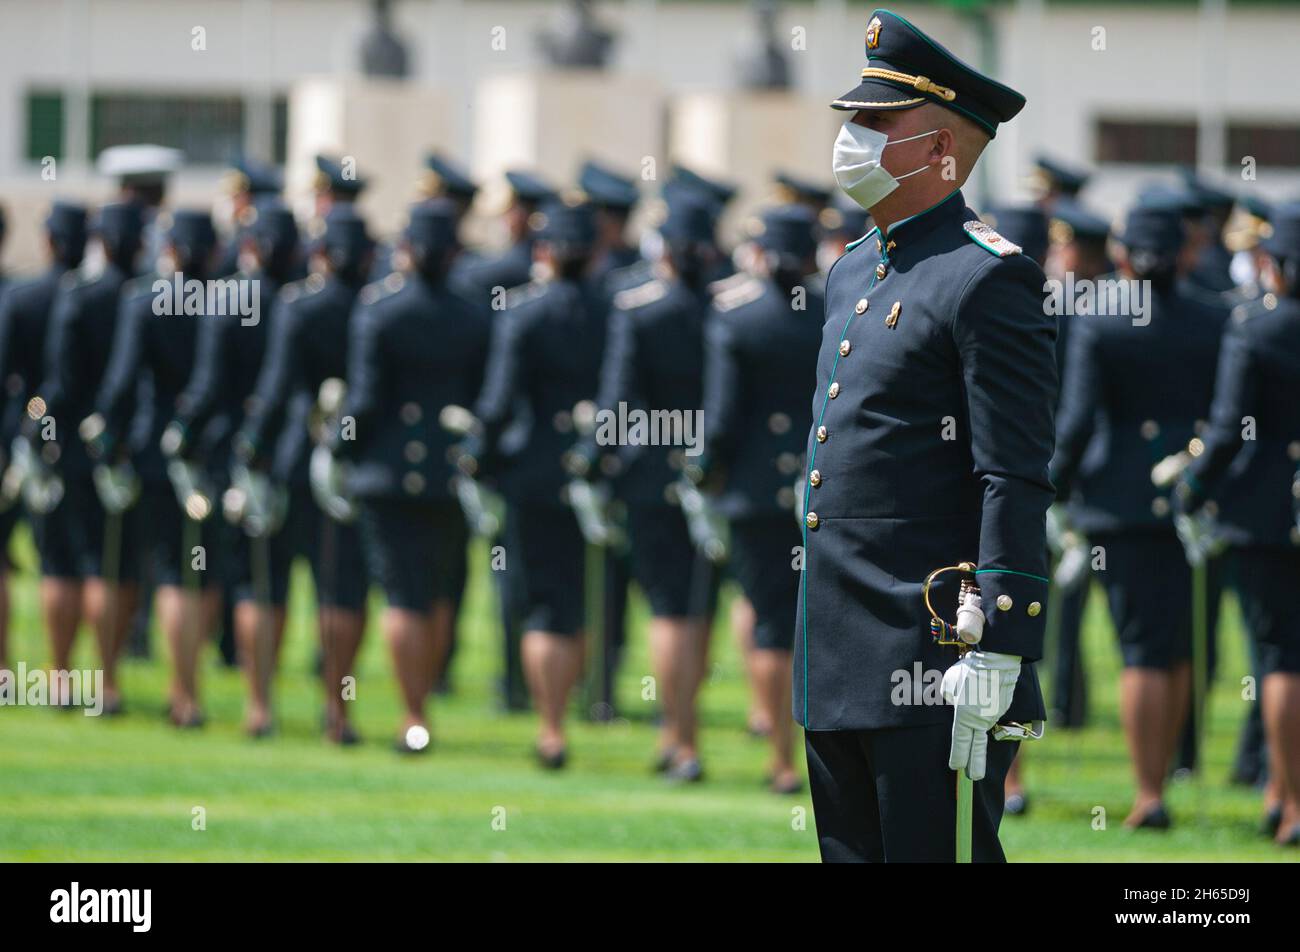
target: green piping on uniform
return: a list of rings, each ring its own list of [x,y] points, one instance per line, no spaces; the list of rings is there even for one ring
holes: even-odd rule
[[[1029,573],[1006,569],[982,569],[975,572],[976,575],[990,573],[1018,575],[1046,583],[1050,582],[1047,578]]]

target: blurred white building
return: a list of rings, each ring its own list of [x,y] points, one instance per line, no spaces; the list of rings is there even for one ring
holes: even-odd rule
[[[972,203],[1015,197],[1036,152],[1097,172],[1084,197],[1107,214],[1117,212],[1138,182],[1191,162],[1228,187],[1274,199],[1300,193],[1300,1],[1147,3],[1009,2],[901,3],[890,5],[964,58],[1025,93],[1030,103],[1019,118],[1001,129],[968,193]],[[93,156],[104,147],[130,141],[151,141],[183,148],[191,163],[175,184],[177,201],[209,201],[223,162],[240,153],[281,162],[291,150],[287,103],[295,82],[316,75],[358,75],[360,40],[371,20],[369,0],[0,0],[0,200],[8,207],[12,231],[3,256],[7,267],[35,264],[34,237],[43,208],[57,193],[106,198],[112,186],[93,175]],[[394,0],[393,21],[410,54],[412,82],[436,90],[451,109],[437,120],[469,166],[482,166],[472,153],[475,91],[489,77],[545,66],[534,35],[558,15],[560,0]],[[675,96],[701,91],[729,91],[740,97],[735,56],[756,35],[753,11],[745,0],[606,0],[595,5],[600,19],[618,34],[610,70],[637,81],[671,113]],[[827,102],[853,85],[864,60],[863,35],[873,4],[840,0],[790,0],[783,5],[778,35],[789,40],[788,56],[796,92]],[[826,116],[817,114],[806,127],[783,130],[789,137],[826,136]],[[629,154],[625,166],[635,170],[642,157]],[[558,181],[574,170],[546,169]],[[832,133],[825,144],[828,185]],[[415,129],[431,118],[411,115]]]

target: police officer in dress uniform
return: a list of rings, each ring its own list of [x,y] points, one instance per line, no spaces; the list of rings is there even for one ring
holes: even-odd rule
[[[242,428],[234,442],[235,458],[255,469],[269,471],[274,483],[289,488],[291,510],[302,514],[300,547],[310,559],[316,592],[326,694],[325,733],[330,740],[348,746],[360,740],[348,720],[340,683],[352,670],[365,628],[366,575],[357,526],[337,521],[319,509],[309,488],[308,466],[312,447],[309,421],[323,381],[346,376],[350,315],[370,268],[373,246],[362,219],[350,203],[336,205],[325,215],[325,230],[319,245],[320,270],[281,291],[266,357]]]
[[[1184,167],[1180,172],[1184,186],[1196,199],[1202,211],[1199,228],[1203,231],[1195,265],[1189,276],[1191,283],[1217,293],[1231,291],[1236,283],[1231,276],[1230,270],[1232,255],[1224,244],[1223,232],[1235,203],[1234,196],[1197,175],[1193,169]]]
[[[967,208],[959,188],[997,127],[1022,109],[1025,97],[966,66],[903,18],[879,9],[869,21],[861,84],[831,105],[852,113],[837,139],[833,162],[839,186],[872,214],[877,226],[836,262],[828,276],[824,333],[818,359],[802,506],[805,560],[795,632],[793,709],[806,734],[809,775],[823,859],[835,861],[951,861],[955,856],[956,768],[975,781],[972,855],[978,862],[1004,859],[997,832],[1003,809],[1003,779],[1017,748],[988,734],[1002,722],[998,737],[1045,716],[1032,662],[1041,657],[1047,580],[1044,515],[1053,495],[1048,475],[1057,387],[1054,318],[1044,312],[1042,270]],[[960,657],[931,638],[922,582],[933,569],[972,562],[983,597],[983,641]],[[955,583],[934,590],[937,605],[956,606]],[[948,707],[934,690],[942,671]]]
[[[21,509],[15,505],[16,499],[5,489],[0,486],[0,668],[8,668],[8,638],[9,604],[8,573],[11,566],[9,555],[9,541]],[[12,440],[16,433],[19,415],[22,411],[19,400],[9,393],[4,373],[0,373],[0,479],[7,470]],[[4,207],[0,204],[0,252],[2,252],[6,235],[7,223]],[[0,303],[8,284],[7,276],[0,270]]]
[[[801,576],[797,486],[801,483],[805,435],[811,423],[807,396],[814,383],[825,301],[809,280],[815,268],[816,221],[810,208],[787,204],[765,212],[757,242],[763,250],[762,272],[716,296],[707,324],[704,405],[706,451],[694,477],[718,488],[717,509],[731,521],[731,568],[754,612],[751,680],[765,721],[772,725],[770,789],[777,794],[796,794],[803,786],[794,766],[791,704],[793,628]]]
[[[55,579],[49,599],[43,599],[57,667],[66,669],[77,623],[83,612],[95,629],[104,671],[105,712],[116,713],[123,709],[115,672],[138,596],[138,543],[133,512],[107,513],[92,475],[93,461],[78,434],[79,423],[93,411],[95,397],[103,379],[119,317],[120,293],[125,282],[134,277],[142,234],[140,210],[136,204],[107,205],[96,221],[99,266],[63,275],[53,303],[45,349],[45,376],[38,392],[45,416],[55,422],[55,435],[40,448],[64,483],[64,497],[57,507],[40,520],[38,538],[45,577]]]
[[[493,307],[493,297],[529,282],[533,259],[534,230],[529,223],[541,205],[555,198],[555,191],[535,174],[521,170],[509,170],[504,174],[509,190],[509,202],[503,214],[509,246],[498,255],[460,261],[453,268],[453,281],[484,306]]]
[[[1087,183],[1089,177],[1086,172],[1069,166],[1040,153],[1035,159],[1027,184],[1037,203],[1045,213],[1054,215],[1058,201],[1077,202],[1079,194]]]
[[[205,313],[158,315],[156,276],[149,274],[128,282],[122,289],[119,319],[104,379],[95,401],[95,412],[80,427],[91,456],[107,465],[129,462],[141,482],[140,497],[135,507],[146,568],[154,584],[157,616],[173,662],[167,714],[176,727],[194,728],[204,725],[198,678],[202,649],[217,621],[220,604],[220,564],[223,546],[210,515],[214,499],[186,498],[184,505],[170,482],[160,447],[161,435],[192,372],[201,324],[212,318]],[[170,214],[163,252],[167,270],[201,282],[212,276],[218,238],[207,211],[180,209]],[[101,223],[112,215],[125,217],[134,205],[109,206],[100,211]],[[192,549],[201,545],[201,557]]]
[[[176,404],[176,412],[160,439],[164,455],[198,463],[219,476],[231,467],[233,437],[243,423],[278,316],[277,294],[301,268],[298,228],[290,211],[277,201],[260,204],[249,242],[250,270],[240,271],[221,293],[226,296],[219,313],[202,318],[193,373]],[[291,498],[280,529],[268,525],[269,539],[251,540],[246,530],[238,532],[234,552],[234,624],[239,653],[251,689],[244,730],[253,738],[271,734],[270,688],[283,636],[289,569],[295,555],[308,553],[311,541],[309,512]]]
[[[453,437],[438,422],[444,406],[470,406],[482,383],[490,332],[486,309],[455,291],[448,277],[458,248],[456,206],[446,198],[419,203],[411,208],[402,252],[410,267],[362,290],[351,324],[344,419],[354,420],[353,435],[340,428],[331,441],[334,454],[347,468],[345,485],[359,503],[361,539],[370,575],[383,589],[388,602],[382,619],[404,705],[402,729],[394,747],[401,753],[420,753],[429,747],[426,701],[448,649],[467,540],[466,520],[449,484],[454,472],[450,451]]]
[[[574,512],[567,503],[564,457],[574,444],[574,407],[596,398],[606,330],[606,288],[586,278],[596,240],[595,209],[588,202],[572,196],[545,205],[538,221],[538,263],[542,278],[511,293],[506,309],[496,317],[486,382],[474,409],[482,431],[466,442],[459,465],[469,473],[490,477],[497,474],[514,522],[514,565],[521,570],[523,605],[522,661],[532,697],[541,719],[536,754],[544,769],[559,769],[568,762],[564,726],[568,698],[583,668],[584,539]]]
[[[279,197],[283,185],[282,177],[277,169],[246,158],[240,158],[224,178],[222,183],[228,198],[231,223],[231,232],[223,243],[220,262],[215,270],[216,276],[223,277],[235,274],[239,269],[239,255],[257,215],[257,204]]]
[[[1300,627],[1296,623],[1295,597],[1300,587],[1300,202],[1279,207],[1273,234],[1262,243],[1269,260],[1262,276],[1266,290],[1260,299],[1234,309],[1223,339],[1209,426],[1188,448],[1194,456],[1175,492],[1175,505],[1232,546],[1236,557],[1236,584],[1244,618],[1253,640],[1262,686],[1260,702],[1268,742],[1271,778],[1264,829],[1283,845],[1300,845]]]
[[[1121,314],[1103,313],[1099,294],[1096,313],[1075,315],[1052,474],[1063,501],[1077,484],[1082,496],[1072,507],[1072,520],[1105,555],[1105,567],[1097,576],[1106,590],[1123,657],[1121,709],[1138,788],[1127,826],[1165,829],[1172,822],[1163,802],[1164,781],[1188,712],[1192,683],[1192,575],[1172,523],[1168,491],[1152,484],[1152,467],[1186,444],[1208,413],[1220,338],[1226,314],[1199,295],[1186,292],[1178,280],[1179,261],[1187,240],[1179,201],[1146,200],[1129,212],[1120,241],[1125,251],[1119,275],[1153,289],[1145,310],[1131,307]],[[1209,573],[1212,607],[1217,605],[1217,570]]]
[[[696,698],[703,676],[713,586],[708,558],[696,551],[674,487],[683,470],[683,445],[660,444],[659,437],[685,439],[702,402],[704,318],[709,306],[705,275],[713,254],[712,216],[704,201],[682,197],[672,204],[659,232],[665,243],[652,280],[614,294],[596,406],[613,421],[635,412],[672,414],[683,422],[677,435],[651,425],[639,439],[630,431],[626,445],[602,440],[600,429],[584,439],[569,462],[576,475],[595,480],[616,475],[619,497],[628,507],[632,572],[650,604],[649,642],[662,706],[657,770],[674,780],[693,782],[703,778],[697,747]]]
[[[0,299],[0,382],[3,386],[4,409],[0,458],[10,460],[15,438],[31,432],[45,414],[44,405],[28,403],[44,376],[43,359],[51,309],[61,280],[82,262],[86,241],[86,212],[84,206],[56,201],[45,222],[49,266],[41,275],[30,279],[8,282]],[[55,656],[66,668],[80,608],[76,605],[78,572],[73,564],[57,564],[51,552],[51,559],[42,561],[42,603],[61,606],[53,620],[59,620],[58,636],[51,635],[58,650]],[[5,544],[23,504],[16,498],[3,515]],[[27,515],[39,543],[43,514],[29,511]],[[11,478],[6,478],[5,492],[17,494],[19,488]]]

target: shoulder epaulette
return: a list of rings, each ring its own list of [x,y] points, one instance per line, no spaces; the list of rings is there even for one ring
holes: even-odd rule
[[[707,287],[708,293],[712,296],[717,296],[746,282],[751,276],[748,272],[739,271],[726,277],[710,282]]]
[[[617,293],[614,297],[613,302],[615,307],[622,310],[630,310],[647,305],[663,298],[668,293],[668,284],[661,279],[653,278],[643,284],[626,289]]]
[[[1002,236],[986,223],[981,221],[967,221],[962,226],[971,240],[991,253],[1000,257],[1005,257],[1022,253],[1022,248]]]
[[[405,283],[405,277],[399,272],[393,272],[381,280],[366,285],[361,291],[358,299],[362,305],[371,305],[401,290]]]
[[[505,308],[515,307],[541,295],[547,286],[546,282],[534,280],[522,285],[511,288],[506,291]]]
[[[751,276],[747,276],[748,280],[734,287],[729,288],[714,297],[713,306],[720,312],[730,311],[759,299],[763,295],[764,287],[762,282]]]

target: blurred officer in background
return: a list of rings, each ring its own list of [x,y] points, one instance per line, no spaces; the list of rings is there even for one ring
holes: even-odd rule
[[[1040,153],[1036,158],[1026,184],[1036,202],[1045,213],[1050,215],[1055,214],[1057,203],[1062,201],[1077,202],[1079,194],[1087,183],[1089,177],[1086,172],[1071,167]]]
[[[244,424],[234,441],[235,459],[259,471],[269,471],[272,481],[290,490],[289,514],[282,536],[297,531],[296,551],[310,558],[315,585],[326,691],[325,735],[331,740],[348,746],[360,740],[348,721],[341,683],[350,674],[364,633],[367,580],[357,526],[333,519],[318,508],[310,489],[308,469],[312,446],[309,422],[323,381],[346,377],[351,314],[370,268],[373,248],[364,223],[350,203],[335,205],[326,215],[317,259],[321,270],[281,290],[267,352]]]
[[[8,465],[15,437],[31,434],[33,427],[39,427],[46,411],[42,403],[28,404],[44,376],[44,356],[51,308],[62,278],[81,264],[86,245],[86,211],[84,206],[56,201],[44,222],[49,265],[41,275],[32,279],[8,282],[0,299],[0,381],[4,386],[3,443],[0,455],[6,462],[5,494],[13,501],[3,518],[8,532],[21,509],[17,466],[10,475]],[[56,619],[60,625],[58,638],[54,639],[56,661],[66,667],[80,611],[76,566],[56,564],[53,551],[49,561],[42,561],[42,612],[46,619]],[[40,548],[40,525],[44,520],[44,514],[30,510],[27,514]],[[65,577],[54,576],[55,571],[65,572]],[[4,615],[7,623],[7,589]],[[38,443],[32,443],[33,449],[42,449]]]
[[[249,159],[239,159],[223,178],[222,185],[225,195],[224,217],[229,217],[230,231],[223,241],[220,261],[215,270],[215,276],[223,277],[235,274],[240,269],[239,256],[258,214],[257,204],[278,198],[282,187],[282,176],[278,170]]]
[[[142,489],[135,509],[143,556],[156,589],[155,608],[172,663],[168,710],[173,725],[199,728],[203,723],[198,677],[202,649],[215,626],[219,609],[219,564],[224,546],[210,518],[215,500],[190,494],[183,501],[170,481],[160,449],[161,435],[192,372],[201,325],[211,318],[204,303],[203,313],[160,316],[155,309],[154,275],[146,275],[123,286],[119,320],[108,365],[95,402],[95,413],[81,425],[92,457],[110,466],[127,461],[138,475]],[[206,211],[178,210],[172,213],[163,248],[164,271],[202,281],[212,276],[218,236]],[[101,232],[108,220],[123,219],[121,228],[140,227],[134,205],[108,205],[101,210]]]
[[[371,577],[384,589],[388,604],[382,619],[404,708],[401,732],[394,746],[401,753],[418,753],[428,748],[430,734],[424,708],[437,673],[445,662],[451,636],[457,593],[461,590],[467,532],[464,515],[449,485],[454,473],[449,454],[454,437],[439,424],[445,406],[470,406],[480,387],[491,332],[485,308],[462,297],[450,284],[449,275],[458,247],[456,206],[446,198],[416,204],[411,210],[402,251],[410,267],[362,290],[351,326],[344,421],[351,417],[354,433],[341,427],[330,442],[335,456],[348,470],[345,485],[359,503],[361,540]]]
[[[769,779],[772,792],[791,795],[803,787],[794,765],[791,701],[793,638],[801,571],[797,487],[802,471],[805,436],[812,423],[807,394],[815,386],[816,364],[824,315],[824,298],[806,284],[816,268],[815,218],[810,208],[789,204],[765,212],[758,244],[765,254],[758,262],[763,272],[717,296],[708,320],[704,401],[705,455],[691,475],[706,486],[717,487],[719,511],[731,521],[731,568],[754,612],[751,676],[764,721],[771,725],[772,762]]]
[[[837,188],[836,193],[829,206],[819,214],[819,245],[817,251],[818,284],[824,290],[826,276],[833,265],[844,252],[848,244],[864,236],[870,228],[870,215],[854,203]]]
[[[1223,238],[1224,230],[1235,203],[1233,195],[1201,178],[1189,166],[1181,170],[1184,186],[1193,197],[1200,210],[1196,241],[1199,249],[1194,264],[1188,277],[1191,283],[1216,293],[1231,291],[1236,284],[1230,273],[1232,254],[1225,246]]]
[[[57,668],[67,668],[79,618],[84,616],[95,627],[104,671],[105,712],[118,713],[122,708],[115,671],[138,593],[138,543],[134,513],[108,510],[98,491],[102,488],[92,476],[93,461],[78,434],[79,423],[94,411],[94,401],[103,380],[119,317],[120,294],[124,284],[135,275],[142,233],[139,205],[125,203],[106,206],[97,220],[95,234],[102,263],[95,273],[85,270],[63,276],[53,304],[45,352],[45,377],[38,392],[44,406],[44,415],[56,421],[57,437],[41,446],[41,454],[51,453],[51,468],[63,479],[64,497],[57,507],[41,519],[38,539],[44,574],[50,581],[44,607]]]
[[[1172,823],[1163,801],[1163,787],[1189,708],[1192,686],[1192,574],[1171,520],[1168,491],[1152,484],[1151,467],[1187,443],[1208,414],[1220,339],[1226,313],[1195,295],[1183,294],[1178,283],[1180,260],[1186,263],[1183,209],[1175,196],[1151,196],[1128,213],[1120,240],[1124,250],[1119,275],[1152,291],[1144,314],[1132,307],[1118,314],[1097,312],[1066,318],[1074,322],[1052,474],[1060,500],[1068,500],[1076,485],[1082,498],[1071,508],[1074,522],[1104,554],[1105,568],[1097,574],[1106,591],[1122,650],[1121,715],[1138,786],[1126,826],[1165,829]],[[1218,572],[1210,571],[1211,605],[1217,605]]]
[[[636,264],[640,257],[639,251],[627,242],[627,230],[630,217],[639,199],[639,194],[633,179],[623,176],[589,159],[581,168],[578,179],[578,188],[585,193],[595,208],[597,239],[591,263],[590,279],[603,282],[612,272]]]
[[[338,159],[321,154],[314,157],[317,170],[313,184],[315,220],[322,225],[326,214],[337,204],[354,204],[366,188],[369,181],[358,174],[354,160],[350,157]]]
[[[1083,567],[1072,585],[1062,585],[1057,578],[1054,615],[1056,632],[1052,676],[1053,724],[1065,728],[1083,727],[1087,719],[1088,682],[1081,646],[1082,625],[1092,579],[1088,562],[1091,556],[1083,556]],[[1114,270],[1107,253],[1109,226],[1106,220],[1092,213],[1071,198],[1061,198],[1053,204],[1049,226],[1050,246],[1044,268],[1049,279],[1060,283],[1062,299],[1071,282],[1093,282]],[[1069,374],[1067,363],[1070,337],[1076,317],[1063,312],[1058,322],[1057,365],[1063,385]],[[1072,557],[1079,558],[1087,548],[1082,539],[1075,534],[1062,541],[1085,547]]]
[[[650,604],[649,644],[662,711],[657,770],[676,780],[697,781],[703,778],[697,750],[696,698],[704,672],[713,584],[707,558],[696,551],[673,485],[682,476],[682,446],[601,444],[598,429],[581,443],[569,461],[576,475],[594,480],[617,475],[617,492],[628,508],[632,572]],[[664,246],[654,279],[614,294],[596,407],[613,418],[633,410],[675,414],[690,426],[699,412],[702,396],[704,318],[709,305],[705,277],[714,256],[712,217],[704,201],[683,196],[673,202],[659,230]]]
[[[529,221],[541,205],[555,197],[553,189],[534,174],[520,170],[511,170],[504,173],[510,196],[501,217],[506,232],[507,248],[499,254],[458,262],[453,271],[453,281],[467,290],[479,305],[500,310],[501,295],[508,290],[525,284],[529,281],[533,260],[534,231]]]
[[[17,433],[20,416],[24,411],[22,395],[11,392],[8,375],[0,371],[0,668],[8,669],[8,632],[10,607],[8,577],[10,568],[9,543],[21,509],[17,504],[17,487],[11,488],[2,484],[9,465],[12,442]],[[4,207],[0,204],[0,254],[2,254],[7,230],[7,223]],[[0,314],[3,314],[3,297],[9,283],[8,276],[0,270]],[[0,362],[6,345],[0,341]]]
[[[1300,202],[1278,208],[1274,233],[1261,245],[1268,259],[1262,276],[1265,293],[1257,300],[1234,309],[1224,336],[1209,425],[1201,439],[1188,446],[1193,458],[1175,492],[1175,506],[1193,517],[1184,524],[1184,532],[1215,535],[1235,548],[1237,586],[1243,617],[1254,641],[1258,669],[1262,677],[1260,704],[1268,740],[1270,771],[1265,829],[1280,844],[1300,845],[1300,626],[1296,622],[1296,596],[1300,589],[1300,360]]]
[[[596,240],[595,210],[589,203],[572,199],[547,203],[538,220],[538,266],[543,278],[516,290],[496,320],[486,381],[475,410],[482,431],[467,441],[459,464],[472,475],[499,476],[514,522],[512,559],[522,571],[523,620],[522,657],[525,675],[541,721],[536,753],[543,768],[558,769],[568,762],[564,725],[568,700],[583,668],[585,540],[564,491],[567,477],[563,459],[574,443],[573,411],[578,404],[595,400],[606,333],[605,289],[586,278]],[[506,458],[503,435],[521,410],[523,428],[512,453]]]
[[[299,233],[291,212],[276,201],[261,204],[246,247],[248,270],[241,270],[226,288],[224,313],[206,316],[201,323],[193,374],[176,404],[176,412],[160,440],[165,455],[221,472],[230,468],[233,437],[243,423],[278,315],[277,295],[300,268]],[[244,730],[252,737],[265,737],[271,732],[270,688],[283,635],[289,570],[293,557],[310,543],[302,530],[301,507],[277,514],[255,529],[245,522],[232,555],[236,574],[234,622],[239,653],[251,689]],[[278,508],[270,498],[259,501],[271,513]],[[275,531],[282,519],[286,528]]]

